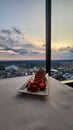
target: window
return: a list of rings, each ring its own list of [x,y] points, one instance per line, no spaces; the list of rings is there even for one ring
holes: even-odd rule
[[[26,75],[30,75],[34,73],[37,69],[41,68],[45,69],[45,29],[45,0],[11,0],[13,1],[7,0],[2,0],[4,1],[0,1],[0,78],[14,77],[19,76]]]
[[[52,18],[51,25],[51,53],[52,60],[51,65],[51,73],[52,77],[53,77],[61,81],[65,80],[69,80],[73,79],[73,14],[72,16],[73,8],[73,2],[72,0],[68,1],[62,0],[52,0],[52,4],[51,9],[52,10],[51,17]]]

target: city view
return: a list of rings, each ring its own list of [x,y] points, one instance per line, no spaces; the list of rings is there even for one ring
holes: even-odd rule
[[[0,62],[0,79],[3,78],[8,78],[20,76],[25,76],[32,75],[39,69],[44,69],[45,71],[45,61],[41,60],[40,61],[38,60],[30,60],[32,61],[28,60],[26,61],[4,61]]]
[[[15,77],[24,76],[33,75],[36,71],[40,69],[44,69],[46,72],[46,64],[44,60],[39,60],[41,61],[37,60],[30,60],[26,61],[1,61],[0,64],[0,79],[4,78],[8,78]],[[51,61],[51,76],[56,79],[60,81],[69,80],[73,79],[73,60],[55,60]]]

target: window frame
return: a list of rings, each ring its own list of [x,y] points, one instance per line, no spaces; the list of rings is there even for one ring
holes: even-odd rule
[[[51,0],[46,0],[46,73],[50,74],[48,75],[51,76]]]

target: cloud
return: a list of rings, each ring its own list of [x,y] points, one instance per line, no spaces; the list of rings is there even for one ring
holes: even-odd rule
[[[6,29],[2,29],[0,32],[0,56],[5,56],[9,57],[14,56],[18,57],[17,56],[19,57],[22,56],[20,57],[25,56],[23,57],[27,56],[30,57],[34,58],[33,57],[38,55],[38,57],[43,55],[44,53],[43,54],[44,49],[42,45],[41,47],[36,46],[30,42],[29,44],[28,39],[27,37],[27,39],[25,38],[23,33],[18,29],[15,27],[13,27],[9,29],[4,30]]]
[[[5,36],[0,35],[0,40],[5,40],[6,39]]]
[[[56,48],[58,47],[52,47],[51,51],[52,49],[52,52],[56,52],[60,53],[58,52],[63,53],[73,53],[73,47],[69,46],[71,47],[67,46],[66,47],[62,47]]]
[[[70,53],[73,53],[73,49],[72,50],[71,48]]]
[[[5,56],[9,56],[16,55],[16,53],[14,51],[10,50],[0,50],[0,57],[1,55]]]
[[[18,35],[22,35],[22,33],[19,28],[15,27],[10,28],[12,29],[2,29],[0,32],[0,36],[3,36],[1,37],[6,36],[13,36],[14,34]]]
[[[73,58],[73,47],[69,46],[71,47],[67,46],[66,47],[62,47],[55,49],[57,48],[52,48],[51,52],[52,58]]]
[[[1,33],[8,35],[11,35],[12,34],[11,30],[7,29],[2,29],[0,32]]]
[[[29,51],[30,52],[36,47],[30,43],[23,43],[19,41],[13,39],[9,37],[6,39],[4,39],[0,38],[2,39],[0,43],[0,47],[4,49],[2,50],[9,51],[9,50],[15,52],[15,55],[18,54],[16,55],[21,54],[19,55],[27,54],[28,53],[29,55]]]
[[[35,55],[41,54],[39,52],[33,51],[35,52],[30,52],[30,54]]]
[[[13,38],[8,37],[7,42],[9,42],[11,44],[15,42],[15,40],[11,39]]]
[[[0,46],[0,50],[3,50],[5,48],[1,47]]]
[[[73,53],[73,47],[66,46],[68,47],[62,47],[59,49],[58,50],[59,52],[64,53]]]
[[[19,35],[23,34],[22,33],[20,30],[15,27],[12,27],[13,32]]]
[[[26,43],[22,46],[24,47],[29,48],[35,48],[35,46],[31,43]]]
[[[10,40],[12,39],[8,37],[9,38],[0,39],[0,47],[8,48],[11,47],[12,44],[14,44],[14,40]]]
[[[21,55],[28,54],[28,51],[24,49],[15,49],[12,51],[16,52],[16,53]]]

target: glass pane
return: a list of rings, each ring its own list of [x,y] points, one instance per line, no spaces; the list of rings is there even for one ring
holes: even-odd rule
[[[59,80],[68,80],[73,79],[73,12],[72,14],[73,10],[73,0],[52,0],[52,49],[51,47],[52,51],[51,53],[52,57],[51,71],[51,75],[55,78]]]
[[[29,75],[33,74],[36,70],[40,68],[44,68],[45,70],[45,0],[3,0],[1,1],[0,2],[0,78],[14,77],[19,76],[25,75]]]

